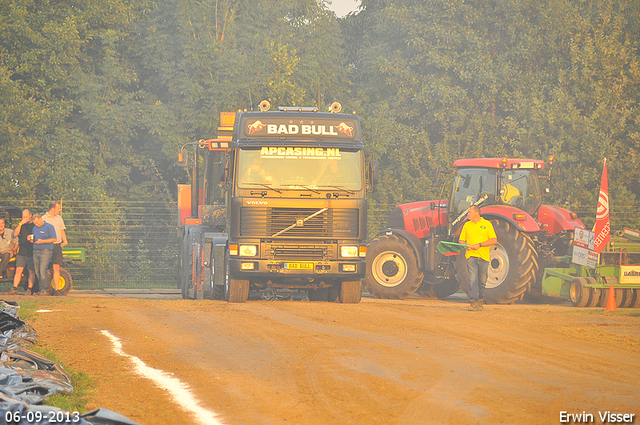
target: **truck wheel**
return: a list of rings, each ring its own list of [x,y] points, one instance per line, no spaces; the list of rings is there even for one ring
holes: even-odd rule
[[[403,238],[393,235],[384,235],[370,242],[367,249],[365,288],[370,294],[378,298],[399,299],[407,297],[415,292],[422,283],[423,273],[418,267],[414,251]]]
[[[224,300],[225,294],[225,290],[224,286],[219,285],[215,285],[213,286],[212,299],[215,300]]]
[[[193,250],[190,243],[190,235],[188,232],[183,239],[183,250],[181,255],[180,268],[180,286],[182,299],[193,299],[189,297],[189,291],[191,283],[193,279]]]
[[[227,301],[231,303],[242,303],[248,301],[249,289],[249,280],[228,278],[227,282],[227,286],[226,297]]]
[[[228,251],[225,251],[222,268],[224,275],[223,279],[224,285],[213,285],[212,298],[214,300],[225,300],[226,291],[227,283],[229,278],[228,271]],[[214,270],[214,276],[215,274],[215,268]]]
[[[359,303],[361,300],[362,291],[362,287],[361,280],[351,281],[342,282],[341,287],[339,298],[341,303]]]
[[[585,307],[588,303],[593,295],[591,290],[592,289],[584,286],[588,283],[585,278],[574,278],[570,286],[569,293],[570,301],[574,307]]]
[[[489,303],[509,304],[522,299],[525,293],[535,281],[538,271],[538,255],[529,237],[516,229],[513,225],[505,221],[491,220],[497,236],[497,244],[491,246],[488,277],[484,294],[485,301]],[[455,264],[456,272],[456,277],[462,289],[468,294],[468,274],[466,266],[466,260],[462,254]]]
[[[434,278],[428,274],[426,274],[421,285],[416,292],[420,296],[424,298],[436,299],[444,299],[460,290],[460,285],[456,279],[454,278],[447,279],[443,278],[438,279]]]

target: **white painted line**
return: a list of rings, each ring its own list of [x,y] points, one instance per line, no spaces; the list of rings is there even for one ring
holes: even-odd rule
[[[136,372],[141,375],[151,380],[160,387],[167,390],[172,396],[175,401],[185,409],[193,413],[199,424],[206,425],[222,425],[223,423],[218,420],[219,414],[211,410],[202,407],[199,401],[192,395],[188,386],[165,371],[153,368],[148,366],[136,356],[128,355],[122,351],[122,345],[119,339],[106,330],[100,330],[101,333],[111,340],[114,352],[121,356],[129,358],[134,363]]]

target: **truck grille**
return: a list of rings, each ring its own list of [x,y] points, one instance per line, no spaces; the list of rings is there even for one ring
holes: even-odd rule
[[[243,207],[240,212],[240,232],[243,237],[271,237],[277,233],[319,211],[322,208],[251,208]],[[282,233],[277,237],[289,238],[293,237],[344,238],[358,238],[359,216],[357,209],[329,209],[304,222],[301,226],[296,226]]]
[[[272,245],[269,250],[270,258],[277,260],[289,260],[293,259],[298,260],[312,260],[319,261],[332,259],[333,255],[333,250],[331,245],[324,246],[306,245],[294,245],[280,246]]]

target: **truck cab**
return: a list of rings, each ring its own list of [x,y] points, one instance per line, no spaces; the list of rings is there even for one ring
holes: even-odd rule
[[[206,153],[224,151],[224,159],[212,161],[210,169],[222,177],[222,183],[216,183],[209,171],[205,171],[205,181],[200,184],[198,218],[220,216],[226,227],[213,229],[209,220],[208,238],[195,228],[188,229],[196,236],[184,244],[183,251],[193,251],[192,259],[186,261],[194,271],[184,279],[185,292],[189,298],[202,275],[213,298],[224,298],[231,302],[245,302],[251,289],[280,288],[306,290],[310,300],[355,303],[361,300],[361,281],[365,273],[367,225],[367,184],[363,140],[358,115],[340,113],[340,106],[334,102],[329,112],[320,112],[317,108],[283,107],[274,112],[264,100],[259,111],[241,111],[233,115],[233,133],[224,139],[218,138],[207,143]],[[222,239],[225,247],[222,263],[218,260]],[[199,267],[197,259],[201,252],[206,257]]]
[[[228,294],[238,293],[238,300],[243,301],[248,287],[307,289],[311,300],[340,300],[344,302],[359,302],[362,278],[365,272],[364,262],[367,214],[364,151],[359,118],[355,115],[319,111],[314,108],[281,108],[277,111],[243,112],[238,114],[234,134],[233,152],[228,174],[231,191],[229,210]]]

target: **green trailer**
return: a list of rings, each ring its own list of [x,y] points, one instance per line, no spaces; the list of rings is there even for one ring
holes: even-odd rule
[[[596,264],[575,264],[575,256],[557,257],[558,263],[566,266],[554,268],[545,268],[542,283],[542,293],[548,296],[569,299],[575,307],[606,307],[610,289],[615,291],[616,306],[620,308],[640,308],[640,232],[628,229],[624,229],[617,238],[612,238],[608,246],[599,256]]]

